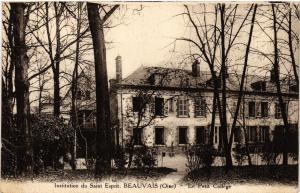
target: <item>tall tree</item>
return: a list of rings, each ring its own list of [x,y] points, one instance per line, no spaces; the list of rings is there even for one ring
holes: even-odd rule
[[[22,173],[27,171],[32,172],[32,163],[33,155],[32,157],[31,136],[31,131],[29,125],[28,118],[28,114],[29,110],[27,105],[29,100],[29,85],[27,81],[27,75],[28,65],[29,59],[27,55],[27,50],[25,42],[25,19],[24,15],[25,3],[11,3],[11,7],[12,21],[13,31],[14,45],[12,50],[13,56],[12,61],[15,67],[15,88],[17,112],[17,120],[16,120],[18,136],[18,141],[20,148],[18,151],[17,166],[18,172]]]
[[[96,158],[95,175],[100,176],[107,173],[111,167],[111,146],[112,146],[110,138],[111,138],[109,98],[107,72],[106,51],[104,33],[104,26],[105,22],[115,11],[120,5],[111,6],[107,12],[104,5],[92,3],[87,3],[89,25],[92,37],[94,54],[95,71],[96,85],[96,118],[97,134],[96,139],[97,143],[96,145],[97,153]],[[106,14],[102,18],[99,12],[101,8]]]
[[[248,17],[253,9],[253,5],[247,10],[245,15],[241,16],[239,15],[241,10],[246,10],[242,8],[240,9],[238,5],[217,4],[207,10],[206,5],[195,6],[191,8],[185,5],[186,11],[184,14],[188,16],[188,21],[192,24],[191,27],[195,32],[195,39],[189,38],[179,38],[179,40],[183,40],[191,43],[199,52],[198,57],[206,63],[207,63],[211,73],[214,92],[215,103],[219,111],[219,116],[221,127],[222,145],[226,159],[226,167],[228,171],[232,166],[231,150],[227,135],[228,128],[227,123],[227,99],[228,95],[226,82],[228,78],[228,69],[231,52],[238,43],[237,40],[242,30],[247,24]],[[209,23],[209,18],[211,14],[216,19]],[[218,78],[217,71],[218,67],[220,67],[219,77]],[[215,117],[214,109],[213,111],[213,118]],[[212,123],[211,132],[214,129]],[[201,8],[201,11],[197,10]]]
[[[283,164],[286,165],[288,164],[288,151],[287,146],[288,140],[287,135],[289,131],[288,117],[287,112],[286,104],[284,104],[281,88],[280,73],[279,62],[278,43],[278,39],[277,35],[278,31],[277,15],[276,10],[277,12],[278,8],[274,3],[270,6],[272,7],[273,24],[274,42],[273,40],[274,46],[274,55],[273,68],[274,76],[276,87],[278,98],[281,113],[284,124],[283,139],[284,139],[283,156]]]

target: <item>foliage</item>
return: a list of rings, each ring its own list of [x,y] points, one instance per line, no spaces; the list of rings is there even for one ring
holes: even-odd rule
[[[262,161],[266,162],[267,165],[277,165],[278,163],[276,162],[277,158],[280,154],[282,152],[282,148],[280,146],[281,143],[278,143],[278,141],[269,141],[271,142],[267,142],[264,146],[263,152],[260,154],[259,154],[262,159]]]
[[[114,152],[113,158],[114,160],[114,164],[117,169],[124,169],[127,163],[128,163],[127,161],[128,155],[127,157],[126,153],[122,147],[118,146],[117,146]]]
[[[140,146],[142,147],[135,148],[134,153],[134,157],[133,162],[136,167],[140,169],[148,170],[151,169],[156,166],[157,160],[156,156],[155,158],[156,153],[154,149],[152,149],[145,145]]]
[[[247,158],[247,150],[246,146],[242,146],[241,144],[237,144],[235,148],[233,149],[234,153],[233,155],[239,166],[241,166],[243,163]]]
[[[54,166],[55,170],[59,166],[58,162],[59,158],[63,156],[65,158],[70,149],[73,144],[73,134],[74,130],[70,127],[64,123],[63,119],[54,117],[54,116],[47,114],[41,114],[39,115],[34,115],[31,117],[32,129],[32,137],[35,165],[37,167],[46,166]]]
[[[215,149],[210,145],[205,145],[201,146],[189,146],[186,151],[185,154],[187,159],[187,163],[186,165],[188,172],[192,172],[198,170],[202,168],[207,169],[205,170],[210,171],[210,169],[215,157]]]

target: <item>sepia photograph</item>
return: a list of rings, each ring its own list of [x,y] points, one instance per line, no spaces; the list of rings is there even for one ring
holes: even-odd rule
[[[2,72],[1,95],[1,172],[0,193],[89,192],[123,193],[128,192],[189,193],[200,192],[298,193],[299,112],[300,6],[299,2],[204,2],[160,2],[48,1],[35,1],[23,2],[3,1],[1,5],[1,62]]]

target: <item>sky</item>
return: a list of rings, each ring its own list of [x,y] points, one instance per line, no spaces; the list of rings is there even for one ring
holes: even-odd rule
[[[137,6],[135,5],[129,6],[124,23],[110,30],[106,34],[106,41],[110,41],[114,42],[108,45],[107,54],[108,76],[111,78],[115,76],[115,59],[117,55],[122,56],[123,78],[131,73],[140,66],[151,66],[164,65],[164,63],[169,62],[172,58],[172,44],[176,38],[180,37],[185,33],[184,22],[181,16],[175,16],[183,11],[183,6],[175,4],[163,4],[157,3],[156,5],[150,4],[146,4],[143,9],[139,14],[132,14],[130,9]]]
[[[178,53],[188,53],[188,44],[185,42],[177,42],[174,44],[176,38],[192,36],[190,35],[195,33],[187,28],[183,16],[178,14],[183,13],[184,9],[183,4],[173,3],[144,3],[142,11],[133,14],[131,9],[139,7],[137,4],[129,4],[125,16],[117,27],[112,28],[106,32],[106,41],[113,42],[107,45],[107,55],[108,75],[109,79],[115,77],[115,59],[117,55],[122,56],[123,79],[139,67],[142,66],[165,66],[172,62],[174,67],[179,67],[173,63],[179,62]],[[251,46],[266,51],[273,51],[273,45],[266,43],[268,40],[263,32],[255,25]],[[256,68],[259,66],[269,65],[267,60],[261,56],[250,55],[249,64],[249,73],[253,74],[260,73],[264,75],[269,71],[260,72],[261,68]],[[240,51],[244,54],[243,49],[235,49],[232,58],[238,57],[236,53]],[[201,64],[201,70],[208,70],[208,66],[205,64]],[[245,15],[246,11],[249,7],[245,5],[245,11],[241,13]],[[241,37],[245,39],[245,43],[248,39],[248,35]],[[174,48],[176,44],[176,53],[173,52]],[[247,34],[250,28],[245,28]],[[261,20],[258,15],[257,14],[256,19]],[[299,54],[297,58],[299,62]],[[242,64],[243,60],[240,61]],[[118,18],[113,19],[118,20]]]

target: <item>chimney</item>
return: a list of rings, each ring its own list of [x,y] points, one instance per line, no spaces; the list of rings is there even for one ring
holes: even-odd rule
[[[276,82],[275,74],[275,70],[273,66],[272,69],[270,71],[270,82]],[[278,68],[278,70],[279,70],[279,69]]]
[[[192,65],[192,75],[195,77],[199,77],[200,75],[200,64],[198,60],[195,60]]]
[[[122,59],[120,55],[118,55],[115,60],[116,60],[116,81],[117,83],[121,83],[122,79]]]

